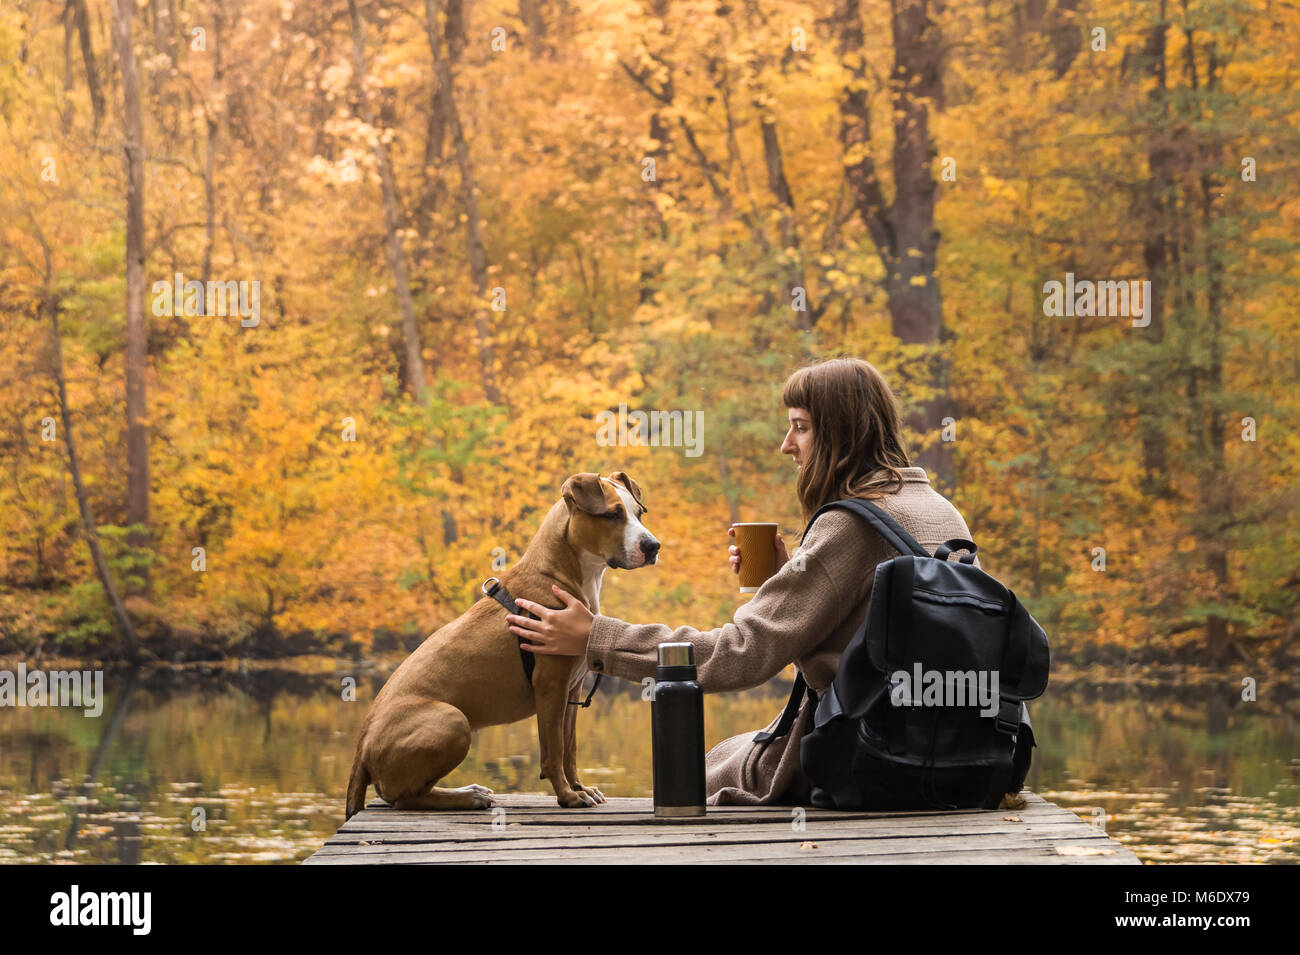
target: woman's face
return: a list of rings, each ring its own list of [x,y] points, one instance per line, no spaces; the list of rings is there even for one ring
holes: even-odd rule
[[[811,418],[806,410],[793,408],[788,409],[790,427],[779,451],[792,455],[796,465],[801,466],[808,461],[811,452],[812,432]]]

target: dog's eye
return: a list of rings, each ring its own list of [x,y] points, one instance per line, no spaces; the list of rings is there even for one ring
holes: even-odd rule
[[[622,517],[622,513],[620,509],[615,509],[600,516],[609,520],[620,520]]]

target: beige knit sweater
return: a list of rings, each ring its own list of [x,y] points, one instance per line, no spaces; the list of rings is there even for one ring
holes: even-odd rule
[[[591,670],[637,682],[655,675],[658,644],[668,642],[692,643],[700,683],[706,694],[759,687],[794,662],[819,696],[834,678],[841,653],[866,615],[875,565],[898,554],[858,516],[838,509],[819,516],[796,553],[805,555],[802,570],[794,558],[735,611],[733,621],[711,631],[654,624],[637,625],[603,615],[595,616],[588,643],[587,664]],[[708,804],[808,805],[811,791],[799,765],[799,742],[810,726],[815,708],[806,696],[791,734],[762,746],[751,741],[760,728],[725,740],[708,752],[706,762]],[[930,486],[924,467],[903,468],[904,487],[876,502],[931,553],[948,538],[972,539],[966,524],[954,506]],[[774,729],[779,711],[765,729]]]

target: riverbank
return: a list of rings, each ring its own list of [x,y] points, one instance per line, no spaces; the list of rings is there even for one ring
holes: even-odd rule
[[[103,715],[89,720],[78,710],[54,707],[0,708],[0,862],[296,862],[313,852],[342,823],[344,791],[360,722],[396,659],[358,669],[348,661],[319,659],[295,672],[277,661],[168,666],[106,672]],[[1026,785],[1043,798],[1102,825],[1146,862],[1300,862],[1300,701],[1283,698],[1262,680],[1259,700],[1248,704],[1231,685],[1150,686],[1097,681],[1084,670],[1076,679],[1056,681],[1031,707],[1038,745]],[[606,680],[578,723],[579,767],[610,796],[645,797],[652,793],[649,708],[638,684]],[[480,783],[502,793],[541,793],[535,720],[476,731],[468,759],[446,779],[447,786]],[[759,689],[704,697],[707,745],[763,727],[784,705],[789,680],[780,678]]]

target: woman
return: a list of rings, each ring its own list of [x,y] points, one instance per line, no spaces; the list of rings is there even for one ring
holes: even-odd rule
[[[838,509],[820,515],[801,543],[802,561],[789,562],[784,544],[777,535],[778,569],[735,614],[732,623],[707,631],[656,624],[638,625],[590,612],[580,601],[556,587],[566,607],[555,611],[524,599],[517,602],[541,620],[508,615],[512,630],[532,652],[585,657],[590,670],[638,682],[655,674],[659,643],[688,642],[693,645],[699,681],[705,692],[735,691],[762,685],[793,661],[820,697],[834,677],[842,652],[865,616],[876,564],[897,554],[857,515]],[[852,497],[873,499],[930,552],[951,538],[971,539],[966,523],[951,503],[931,488],[924,468],[911,466],[902,442],[896,400],[879,372],[865,360],[836,357],[799,370],[786,381],[782,394],[791,425],[779,450],[792,456],[799,471],[797,490],[805,522],[826,502]],[[799,743],[812,724],[814,705],[806,696],[790,734],[757,745],[752,732],[729,738],[710,750],[706,760],[708,804],[807,805],[812,795],[799,763]],[[731,544],[731,567],[737,573],[744,554]]]

